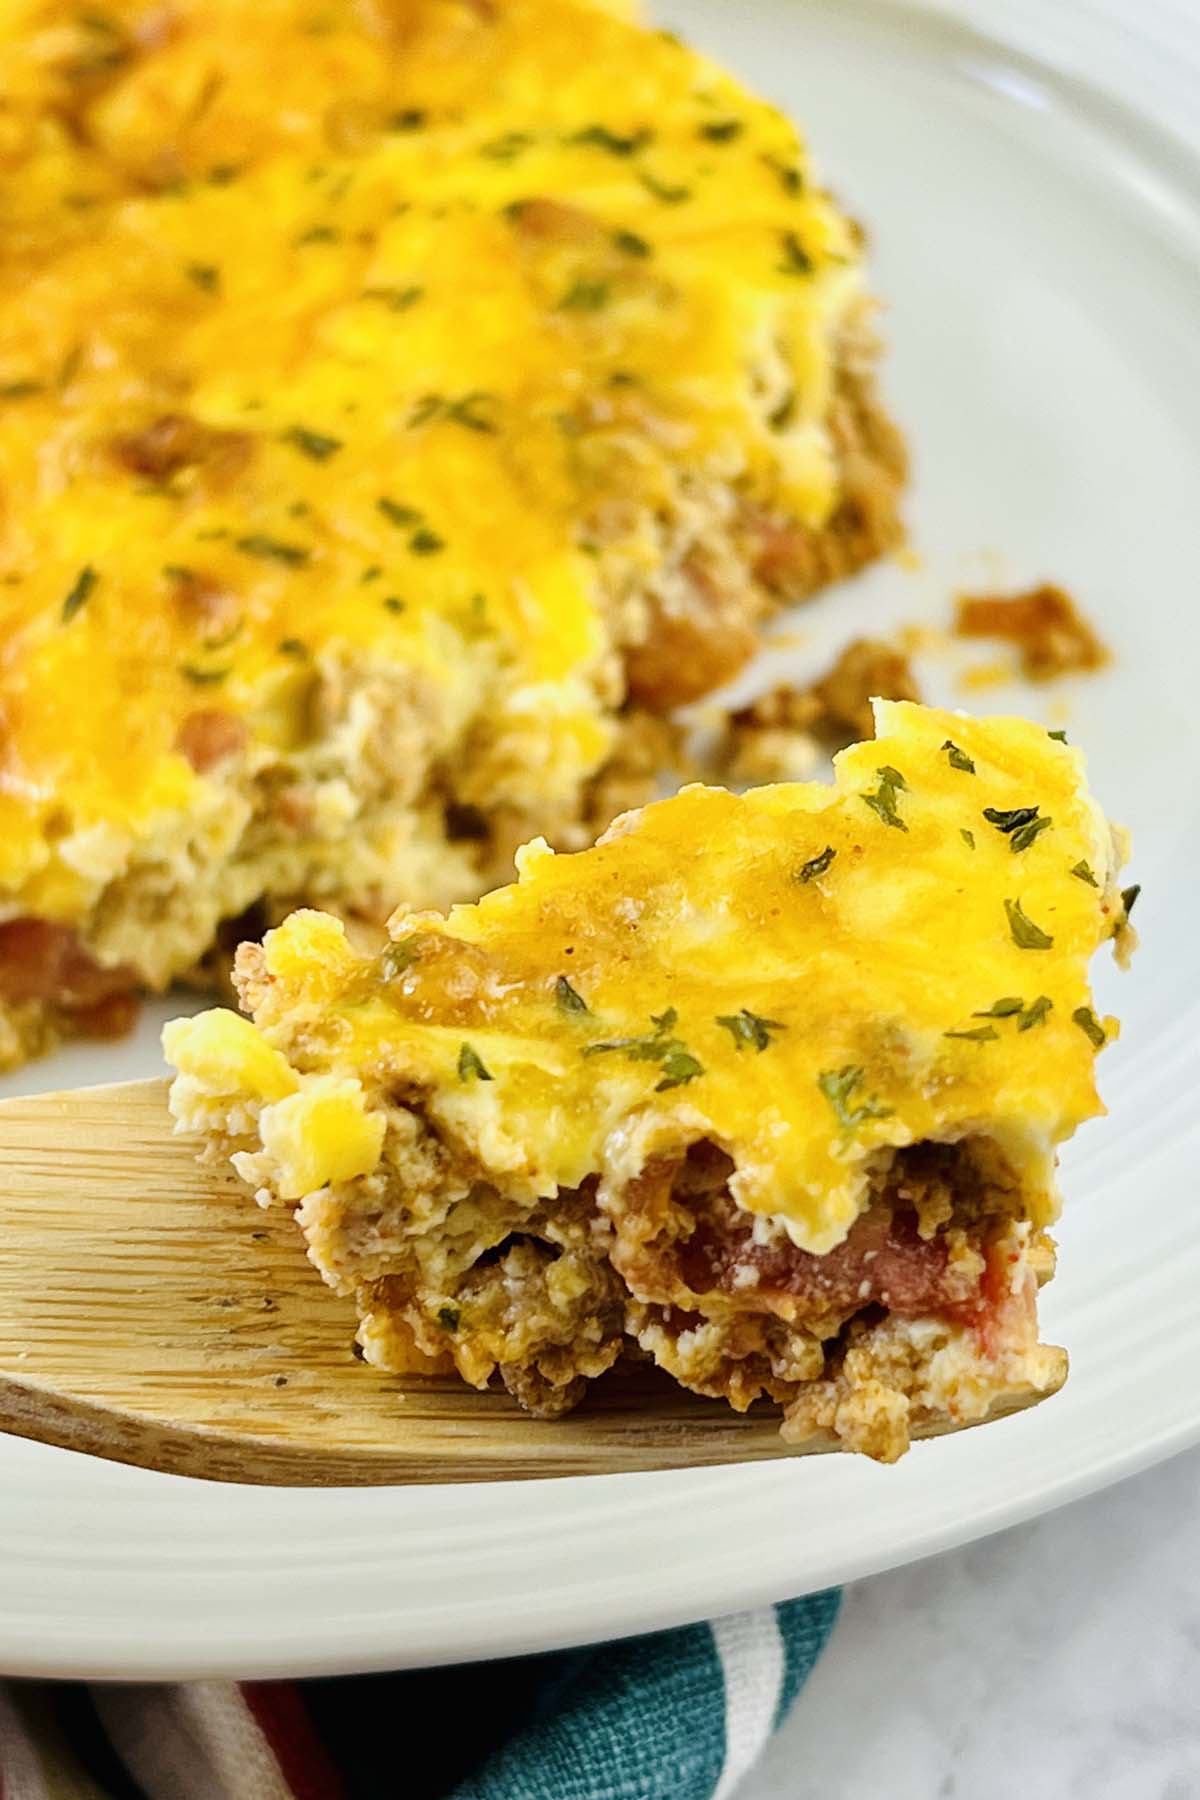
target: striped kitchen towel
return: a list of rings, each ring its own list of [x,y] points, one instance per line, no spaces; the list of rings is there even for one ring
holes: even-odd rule
[[[729,1800],[793,1702],[833,1627],[839,1595],[829,1592],[714,1622],[584,1649],[495,1663],[334,1680],[120,1686],[20,1682],[0,1683],[0,1800],[397,1800],[646,1800]]]

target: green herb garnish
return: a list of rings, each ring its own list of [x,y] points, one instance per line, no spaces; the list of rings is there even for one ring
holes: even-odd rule
[[[281,653],[303,659],[307,658],[309,652],[307,644],[301,639],[294,637],[287,637],[279,641],[278,648]]]
[[[1029,824],[1038,817],[1038,806],[1027,806],[1009,810],[1005,810],[988,807],[983,809],[983,817],[1003,834],[1009,834]]]
[[[967,828],[960,828],[960,835],[969,848],[973,850],[975,847],[975,841],[974,834]]]
[[[534,141],[533,136],[526,132],[511,130],[481,145],[479,154],[493,160],[505,162],[513,160],[532,145]]]
[[[342,448],[342,440],[335,437],[317,432],[303,426],[297,425],[288,429],[283,435],[283,440],[299,450],[314,461],[325,462]]]
[[[61,619],[64,624],[69,623],[87,602],[95,588],[99,578],[98,573],[92,565],[85,565],[79,572],[72,586],[63,601],[61,611]]]
[[[602,124],[592,124],[571,136],[567,141],[577,146],[591,146],[622,157],[632,155],[651,141],[654,134],[645,128],[640,128],[634,133],[627,135],[617,133]]]
[[[1047,734],[1049,738],[1065,745],[1068,741],[1066,731],[1061,730],[1049,730]]]
[[[380,954],[380,965],[384,980],[393,980],[419,960],[418,940],[415,935],[410,935],[402,939],[389,943]]]
[[[603,309],[610,299],[611,289],[608,281],[577,277],[557,304],[559,310],[578,311],[597,311]]]
[[[185,272],[189,279],[204,292],[213,293],[219,289],[221,280],[220,271],[216,265],[192,262],[186,265]]]
[[[1099,885],[1094,873],[1086,860],[1082,860],[1074,866],[1070,872],[1073,876],[1097,889]]]
[[[1023,1009],[1024,1003],[1022,997],[1006,996],[996,1000],[990,1008],[974,1012],[971,1016],[981,1018],[1006,1018],[1020,1013]]]
[[[946,740],[941,747],[947,753],[949,765],[953,768],[965,773],[975,774],[976,766],[973,760],[962,750],[950,740]]]
[[[433,531],[425,527],[420,527],[410,539],[408,547],[413,554],[424,556],[436,554],[445,549],[445,541]]]
[[[794,421],[797,409],[798,397],[796,389],[791,387],[776,407],[768,415],[768,423],[772,430],[779,431],[786,430]]]
[[[761,160],[778,178],[785,191],[792,196],[797,195],[802,191],[804,184],[803,176],[800,170],[769,153],[762,153]]]
[[[797,872],[796,879],[801,884],[806,884],[826,873],[838,853],[832,846],[827,845],[823,851],[803,864]]]
[[[837,1071],[825,1071],[819,1074],[817,1084],[821,1092],[831,1105],[842,1128],[848,1132],[867,1120],[891,1117],[892,1109],[881,1106],[877,1101],[862,1100],[853,1105],[853,1097],[863,1078],[863,1067],[847,1066]]]
[[[559,975],[555,985],[555,998],[558,1009],[565,1014],[578,1017],[590,1016],[590,1009],[582,997],[573,987],[565,975]]]
[[[1082,1006],[1075,1009],[1072,1014],[1072,1020],[1088,1037],[1097,1049],[1104,1047],[1107,1041],[1107,1034],[1090,1007]]]
[[[942,1035],[946,1038],[957,1039],[978,1042],[997,1040],[999,1035],[991,1024],[969,1029],[945,1031]]]
[[[1030,950],[1044,950],[1051,947],[1054,939],[1025,915],[1019,900],[1005,899],[1004,904],[1013,941],[1020,948]]]
[[[1131,913],[1141,891],[1141,884],[1133,884],[1122,890],[1121,895],[1126,921]]]
[[[394,595],[385,596],[382,604],[387,611],[395,616],[405,612],[405,602],[400,596]]]
[[[893,768],[885,765],[877,770],[879,785],[875,793],[861,795],[862,800],[889,826],[907,832],[908,826],[899,814],[896,799],[897,791],[907,791],[907,784],[903,776]]]
[[[613,234],[613,243],[617,249],[628,255],[639,258],[647,258],[652,255],[652,248],[648,241],[632,231],[622,229]]]
[[[294,567],[303,565],[309,560],[310,552],[306,547],[278,540],[263,534],[250,534],[235,540],[235,548],[244,554],[258,558],[275,560]]]
[[[760,1053],[768,1049],[772,1041],[772,1033],[787,1029],[782,1023],[758,1015],[746,1008],[733,1015],[719,1015],[715,1022],[730,1032],[739,1051],[743,1048],[752,1047]]]
[[[407,527],[420,523],[422,516],[418,510],[394,500],[387,496],[380,496],[376,502],[377,509],[394,525],[401,527]]]
[[[686,186],[666,183],[660,180],[647,170],[639,169],[636,177],[652,196],[664,204],[671,205],[684,204],[692,198],[692,189]]]
[[[494,421],[479,410],[481,406],[493,403],[494,396],[482,390],[473,390],[456,399],[433,393],[420,397],[409,417],[408,424],[410,428],[418,427],[440,417],[479,433],[494,434],[498,428]]]
[[[1041,832],[1051,827],[1054,821],[1048,816],[1038,816],[1013,832],[1010,839],[1010,847],[1013,853],[1023,852],[1030,846]]]
[[[473,1080],[492,1081],[493,1077],[471,1045],[464,1041],[461,1045],[457,1063],[457,1075],[461,1083]]]
[[[362,298],[380,302],[396,313],[405,311],[422,298],[425,290],[422,286],[412,285],[407,287],[375,286],[363,290]]]
[[[715,143],[727,143],[741,135],[745,128],[743,121],[736,119],[727,119],[707,122],[698,127],[698,136],[707,141]]]
[[[436,1316],[438,1325],[448,1333],[455,1333],[460,1325],[461,1313],[459,1307],[444,1305],[438,1308]]]
[[[826,844],[826,848],[820,852],[819,857],[810,857],[807,862],[803,862],[795,872],[795,878],[804,886],[810,882],[815,882],[819,876],[824,874],[838,854],[832,844]]]
[[[791,275],[809,275],[814,271],[815,263],[796,233],[789,231],[783,235],[782,241],[784,257],[783,263],[779,265],[779,272]]]
[[[583,1054],[589,1056],[612,1052],[623,1054],[628,1060],[658,1062],[664,1076],[656,1085],[655,1091],[663,1091],[689,1082],[704,1073],[704,1068],[680,1039],[671,1035],[678,1019],[677,1010],[671,1006],[661,1015],[650,1015],[654,1031],[641,1036],[606,1041],[585,1046]]]
[[[179,673],[194,686],[205,686],[216,685],[224,681],[230,673],[229,668],[213,669],[206,669],[190,664],[180,664]]]
[[[336,242],[340,240],[340,231],[328,225],[316,225],[299,234],[294,241],[297,246],[320,242]]]
[[[1043,1022],[1053,1006],[1052,1000],[1047,995],[1040,995],[1033,1000],[1028,1008],[1022,1010],[1018,1019],[1018,1030],[1023,1032]]]
[[[427,122],[427,114],[423,109],[407,108],[391,114],[387,121],[387,130],[397,132],[412,132],[423,128]]]

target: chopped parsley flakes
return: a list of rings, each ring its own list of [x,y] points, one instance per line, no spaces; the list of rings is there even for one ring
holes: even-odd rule
[[[603,150],[611,154],[624,157],[632,155],[651,141],[654,134],[646,128],[641,128],[630,134],[616,133],[603,124],[591,124],[573,135],[566,141],[577,146],[588,146]]]
[[[827,872],[836,856],[836,850],[828,844],[823,851],[803,864],[797,872],[796,879],[801,884],[807,884]]]
[[[949,765],[956,770],[971,774],[976,774],[976,766],[972,758],[950,740],[946,740],[941,747],[947,754]]]
[[[1013,941],[1020,948],[1028,950],[1045,950],[1053,945],[1053,937],[1042,929],[1024,913],[1020,901],[1006,898],[1004,904]]]
[[[1018,1018],[1018,1030],[1023,1032],[1043,1022],[1053,1006],[1052,1000],[1047,995],[1039,995],[1031,1003],[1029,1007],[1022,1010]]]
[[[494,420],[480,409],[494,403],[494,396],[482,390],[473,390],[456,399],[433,393],[425,395],[419,399],[408,418],[409,427],[414,428],[441,418],[482,434],[494,434],[498,428]]]
[[[602,310],[608,303],[611,292],[610,284],[606,281],[579,276],[575,279],[558,303],[558,310],[589,312]]]
[[[783,235],[782,242],[784,260],[779,266],[779,273],[797,276],[806,276],[812,274],[815,268],[813,259],[796,233],[789,231]]]
[[[980,1042],[997,1040],[999,1035],[991,1024],[968,1029],[944,1031],[943,1036],[947,1038]]]
[[[424,556],[436,554],[445,549],[445,541],[433,531],[425,527],[420,527],[410,539],[408,547],[413,554]]]
[[[692,198],[692,189],[686,186],[664,182],[644,168],[637,171],[637,178],[643,187],[655,198],[664,204],[671,205],[684,204]]]
[[[325,462],[342,448],[342,440],[330,435],[324,434],[296,424],[283,434],[284,440],[314,461]]]
[[[880,1105],[877,1101],[864,1099],[854,1102],[854,1096],[862,1081],[864,1074],[863,1067],[847,1066],[839,1070],[821,1072],[817,1079],[818,1087],[833,1109],[839,1123],[846,1132],[852,1130],[865,1121],[890,1117],[893,1110]]]
[[[628,1060],[657,1062],[662,1070],[662,1079],[656,1084],[655,1091],[660,1092],[685,1084],[705,1073],[704,1067],[680,1039],[671,1035],[678,1019],[677,1010],[671,1006],[662,1015],[651,1015],[653,1031],[641,1036],[624,1038],[587,1045],[582,1053],[586,1056],[615,1052],[625,1056]]]
[[[470,1044],[464,1041],[461,1045],[457,1061],[457,1073],[459,1081],[466,1083],[474,1080],[491,1082],[494,1078],[477,1053]]]
[[[363,290],[362,298],[382,303],[394,312],[403,312],[415,304],[423,297],[425,290],[416,284],[404,287],[384,286],[373,286]]]
[[[740,136],[745,129],[743,121],[736,119],[726,119],[705,122],[698,129],[698,136],[710,143],[728,143]]]
[[[739,1051],[750,1046],[760,1053],[768,1049],[772,1041],[772,1034],[787,1029],[781,1022],[762,1017],[743,1007],[735,1015],[721,1015],[716,1017],[716,1023],[730,1032]]]
[[[438,1308],[436,1316],[438,1325],[448,1333],[456,1332],[460,1323],[461,1315],[459,1307],[448,1305],[444,1305]]]
[[[1040,833],[1050,828],[1053,822],[1051,818],[1040,816],[1039,809],[1036,805],[1007,810],[988,807],[983,810],[983,817],[999,831],[1010,837],[1010,847],[1014,854],[1027,850]]]
[[[879,785],[875,793],[865,793],[860,797],[888,826],[907,832],[908,826],[899,814],[896,797],[898,792],[907,791],[907,784],[903,776],[895,769],[885,765],[877,770]]]
[[[1020,1013],[1023,1009],[1024,1003],[1021,997],[1007,996],[996,1000],[990,1008],[974,1012],[972,1016],[980,1018],[1006,1018]]]
[[[590,1009],[582,997],[574,988],[565,975],[559,975],[555,985],[555,999],[559,1010],[568,1015],[577,1017],[590,1016]]]
[[[1072,1020],[1085,1034],[1097,1049],[1103,1048],[1107,1041],[1107,1034],[1091,1008],[1081,1005],[1072,1012]]]
[[[623,253],[638,258],[649,258],[652,254],[652,247],[646,239],[629,230],[619,230],[613,234],[613,245]]]
[[[416,936],[411,935],[386,945],[380,956],[380,965],[383,978],[390,981],[411,967],[420,959]]]
[[[88,601],[99,579],[98,573],[92,565],[85,565],[79,572],[71,588],[63,600],[61,611],[61,619],[64,624],[69,623]]]
[[[1099,885],[1094,873],[1086,860],[1082,860],[1071,868],[1070,874],[1096,889]]]
[[[306,547],[275,539],[265,534],[249,534],[235,540],[234,547],[243,554],[263,559],[275,560],[293,567],[304,565],[308,560],[311,553]]]
[[[396,501],[388,496],[379,496],[376,502],[377,509],[396,527],[406,527],[419,524],[422,516],[418,510]]]

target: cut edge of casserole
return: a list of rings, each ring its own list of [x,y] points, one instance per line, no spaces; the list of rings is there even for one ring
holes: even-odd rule
[[[415,1],[313,21],[299,0],[246,19],[233,0],[179,0],[166,21],[133,0],[87,16],[59,0],[23,0],[0,26],[0,50],[12,72],[0,150],[0,1069],[77,1030],[114,1034],[129,1024],[136,992],[212,976],[223,946],[308,903],[378,927],[397,900],[443,906],[509,876],[514,846],[535,832],[571,849],[653,788],[672,710],[727,680],[754,651],[764,615],[879,556],[899,540],[904,445],[878,403],[860,234],[820,186],[790,123],[685,45],[584,0]]]
[[[1094,1058],[1118,1027],[1093,1011],[1087,963],[1105,940],[1123,954],[1133,943],[1117,878],[1125,847],[1087,794],[1081,755],[1024,720],[976,720],[902,703],[878,705],[878,738],[838,756],[835,786],[784,785],[739,796],[699,786],[622,818],[591,850],[565,856],[529,845],[516,884],[447,914],[399,913],[380,956],[357,953],[336,919],[305,911],[238,955],[237,985],[249,1019],[220,1009],[167,1027],[178,1129],[203,1136],[205,1157],[229,1161],[262,1204],[292,1207],[311,1259],[331,1286],[356,1298],[365,1359],[399,1373],[440,1358],[479,1388],[497,1376],[525,1409],[554,1417],[621,1358],[650,1359],[686,1387],[744,1409],[760,1398],[781,1406],[783,1436],[798,1445],[836,1444],[890,1462],[927,1429],[974,1422],[1062,1385],[1066,1353],[1039,1341],[1035,1291],[1052,1274],[1056,1146],[1098,1111]]]

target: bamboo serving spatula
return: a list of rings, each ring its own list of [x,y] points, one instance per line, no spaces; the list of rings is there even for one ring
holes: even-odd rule
[[[532,1420],[502,1394],[475,1392],[451,1374],[382,1375],[356,1358],[354,1306],[326,1288],[308,1261],[290,1215],[259,1210],[233,1176],[195,1163],[195,1143],[173,1136],[161,1080],[0,1101],[0,1430],[162,1471],[240,1482],[312,1486],[511,1479],[672,1468],[786,1456],[775,1408],[737,1415],[724,1404],[692,1397],[655,1371],[639,1369],[598,1382],[584,1406],[558,1422]],[[1044,1396],[1031,1390],[1008,1397],[996,1412],[1017,1411]]]

